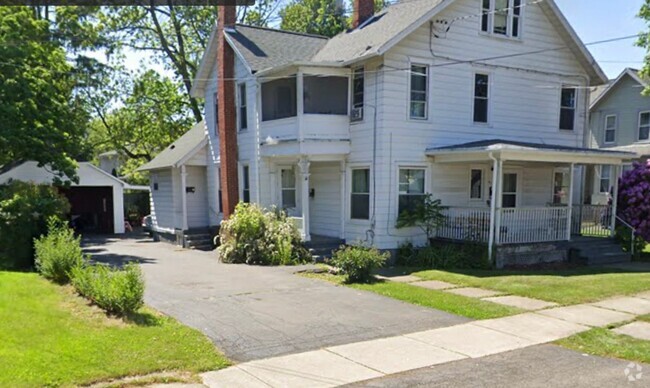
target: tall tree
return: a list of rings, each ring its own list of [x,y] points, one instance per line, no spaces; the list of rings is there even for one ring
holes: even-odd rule
[[[294,0],[278,12],[281,19],[280,29],[304,33],[315,34],[330,37],[334,36],[346,29],[348,23],[342,3],[336,0]]]
[[[647,24],[648,30],[640,34],[639,40],[637,41],[637,45],[641,47],[646,49],[647,53],[645,58],[645,62],[641,73],[644,78],[650,79],[650,0],[644,0],[644,4],[642,6],[638,16],[644,20]],[[645,88],[647,89],[643,92],[650,95],[650,88]]]
[[[76,164],[75,160],[79,155],[87,118],[82,104],[74,95],[76,81],[72,66],[66,61],[66,52],[59,42],[51,36],[49,21],[38,18],[33,9],[25,7],[0,7],[0,150],[0,166],[23,160],[34,160],[43,165],[48,165],[60,176],[75,177]]]

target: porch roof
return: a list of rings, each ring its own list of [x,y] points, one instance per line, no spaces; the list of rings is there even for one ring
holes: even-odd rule
[[[491,155],[500,160],[565,163],[588,164],[621,164],[636,157],[635,153],[620,151],[584,148],[547,144],[521,142],[497,139],[492,139],[441,147],[434,147],[426,149],[426,155],[434,158],[436,162],[449,162],[482,161],[489,160]]]

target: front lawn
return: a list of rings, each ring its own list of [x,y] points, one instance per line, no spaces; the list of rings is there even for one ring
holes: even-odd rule
[[[10,386],[77,385],[126,376],[146,374],[159,371],[197,372],[222,368],[228,365],[228,361],[218,352],[210,341],[199,332],[150,310],[144,309],[130,322],[108,317],[99,309],[88,305],[85,300],[75,295],[71,287],[62,287],[49,282],[33,273],[0,272],[0,361],[0,386]]]
[[[650,363],[650,341],[641,340],[625,335],[615,333],[606,328],[595,328],[558,341],[557,344],[579,352],[605,357],[612,357],[645,363]]]
[[[412,273],[424,280],[439,280],[463,286],[477,287],[499,291],[510,294],[534,298],[554,302],[565,305],[592,302],[618,295],[627,295],[650,290],[650,273],[644,272],[626,272],[613,269],[580,268],[578,269],[538,271],[516,271],[460,270],[452,272],[448,271],[429,270]]]
[[[408,284],[386,281],[379,281],[367,284],[343,284],[343,276],[322,273],[316,274],[308,273],[303,276],[325,280],[336,284],[349,286],[356,289],[373,292],[378,294],[421,306],[432,308],[473,319],[486,319],[497,318],[522,313],[522,310],[512,307],[505,306],[477,299],[435,290],[428,289]]]

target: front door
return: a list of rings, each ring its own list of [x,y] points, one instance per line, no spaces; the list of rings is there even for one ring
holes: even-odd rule
[[[517,206],[519,198],[518,197],[518,174],[514,172],[503,172],[503,181],[502,204],[502,208],[514,208]]]

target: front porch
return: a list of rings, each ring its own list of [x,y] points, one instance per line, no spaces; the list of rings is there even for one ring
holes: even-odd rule
[[[494,248],[526,244],[552,243],[572,240],[572,236],[581,235],[608,237],[612,235],[615,223],[617,189],[616,180],[612,180],[612,205],[582,205],[581,200],[584,189],[584,165],[610,165],[615,177],[619,177],[621,164],[633,156],[626,153],[492,140],[440,148],[429,149],[426,154],[434,159],[434,186],[436,186],[436,171],[442,184],[434,189],[434,196],[440,198],[445,206],[445,222],[438,231],[437,238],[461,241],[471,241],[488,244],[491,256]],[[461,182],[451,176],[465,177],[465,182]],[[460,187],[464,187],[465,195],[460,195]]]

